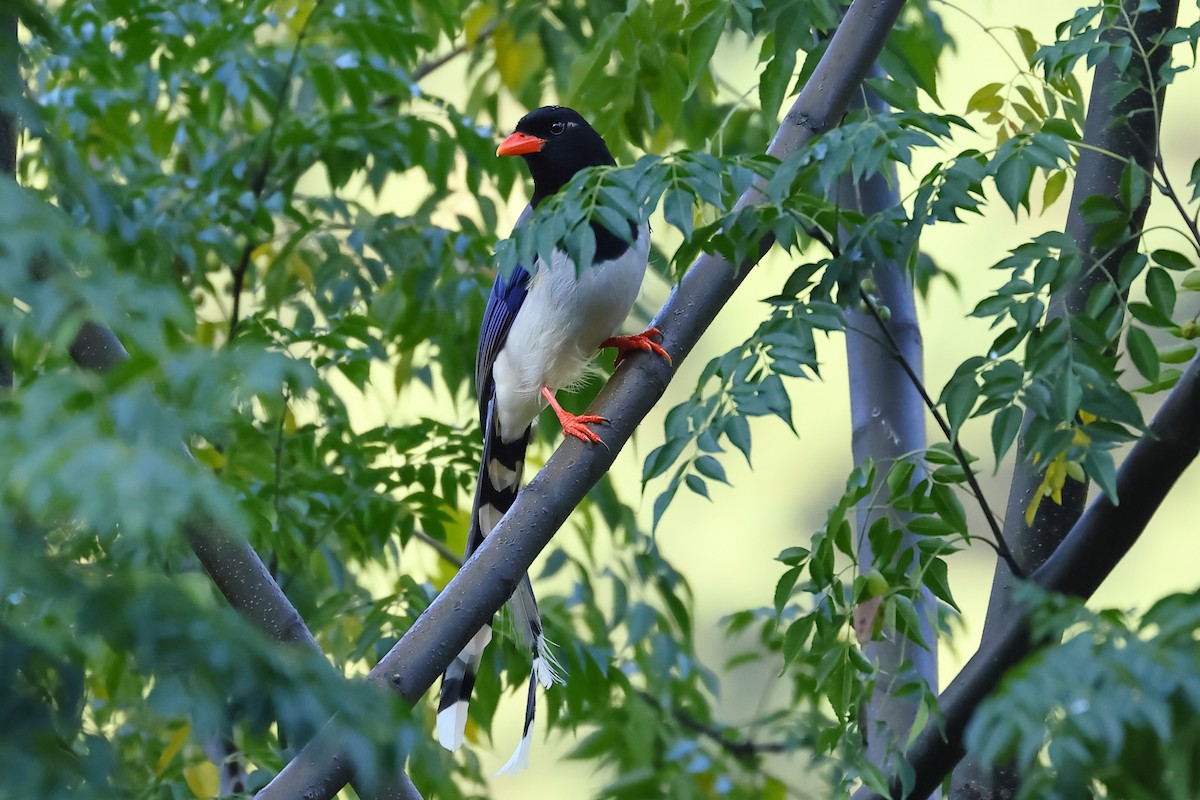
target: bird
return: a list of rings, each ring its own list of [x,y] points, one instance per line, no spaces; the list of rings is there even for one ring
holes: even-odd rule
[[[464,558],[470,557],[513,504],[518,493],[533,421],[547,405],[552,408],[565,434],[593,445],[603,441],[591,426],[607,422],[602,416],[565,412],[554,393],[574,386],[587,374],[596,352],[609,346],[618,350],[617,364],[634,351],[649,351],[671,362],[656,327],[632,336],[615,336],[639,294],[647,265],[650,233],[647,223],[630,219],[630,236],[620,236],[592,219],[596,247],[592,265],[581,272],[563,249],[556,249],[548,262],[538,257],[531,271],[520,265],[497,274],[485,308],[476,357],[476,385],[483,450]],[[563,188],[577,172],[589,167],[616,164],[603,138],[577,111],[563,106],[544,106],[527,113],[497,148],[497,156],[522,156],[533,181],[533,195],[514,228],[526,224],[540,204]],[[547,689],[565,678],[546,640],[529,576],[523,576],[508,604],[516,630],[533,656],[522,738],[514,754],[497,774],[513,774],[529,764],[537,684]],[[443,674],[436,725],[439,742],[452,752],[462,746],[470,697],[482,655],[493,634],[490,621],[473,636]]]

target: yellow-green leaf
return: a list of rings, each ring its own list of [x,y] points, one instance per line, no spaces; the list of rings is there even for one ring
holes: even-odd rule
[[[544,60],[538,38],[530,33],[517,38],[509,25],[502,22],[495,28],[492,39],[496,68],[502,83],[511,90],[517,90],[542,69]]]
[[[761,797],[765,800],[785,800],[787,794],[785,785],[779,780],[773,777],[768,777],[764,783]]]
[[[301,253],[295,251],[288,255],[286,265],[287,273],[291,276],[299,280],[304,286],[310,290],[314,289],[314,278],[312,270]]]
[[[463,30],[465,42],[467,49],[473,47],[486,27],[495,17],[495,7],[490,4],[481,4],[470,11],[463,17]]]
[[[1019,85],[1016,87],[1018,92],[1039,119],[1044,119],[1046,116],[1046,111],[1043,105],[1032,89],[1024,85]]]
[[[183,771],[185,782],[194,795],[201,800],[209,800],[216,797],[219,791],[219,778],[216,766],[210,762],[206,761],[184,767]]]
[[[190,732],[190,725],[185,723],[174,731],[171,734],[163,751],[158,760],[155,770],[155,775],[161,775],[180,750],[187,739]]]
[[[1164,349],[1159,351],[1158,355],[1160,363],[1174,364],[1185,363],[1191,360],[1195,355],[1197,350],[1196,345],[1186,344],[1177,347]]]
[[[227,459],[223,454],[207,444],[203,444],[194,447],[190,450],[197,461],[215,470],[219,470],[225,467],[227,463]]]
[[[1019,45],[1026,60],[1032,64],[1032,59],[1034,54],[1038,48],[1038,44],[1032,33],[1028,29],[1018,26],[1014,29]]]
[[[1065,171],[1059,171],[1052,174],[1046,181],[1043,193],[1042,203],[1043,205],[1042,214],[1061,196],[1066,184],[1067,176]]]
[[[998,94],[1005,84],[997,82],[987,84],[976,91],[967,102],[967,111],[979,111],[994,112],[999,110],[1003,103]]]

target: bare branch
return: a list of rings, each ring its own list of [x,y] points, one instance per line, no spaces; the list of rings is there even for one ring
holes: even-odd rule
[[[518,494],[515,504],[492,533],[411,628],[369,674],[372,681],[388,685],[410,703],[416,703],[472,635],[506,602],[527,570],[579,502],[608,469],[637,426],[662,395],[672,376],[672,368],[663,359],[634,356],[626,360],[597,397],[592,410],[612,421],[603,436],[608,447],[590,447],[573,438],[563,443],[537,476]],[[772,141],[767,153],[781,159],[808,143],[812,137],[837,125],[877,56],[902,7],[904,0],[854,0],[829,46]],[[775,242],[769,233],[759,243],[750,260],[736,267],[720,257],[704,254],[691,266],[652,323],[663,332],[663,344],[676,366],[685,358],[752,267]],[[347,759],[325,729],[258,796],[260,800],[304,797],[308,800],[328,800],[343,786],[348,769]],[[752,203],[758,192],[753,188],[737,201],[739,207]]]
[[[19,123],[17,106],[23,91],[19,66],[19,46],[17,30],[17,15],[12,12],[0,13],[0,172],[11,177],[15,176]]]

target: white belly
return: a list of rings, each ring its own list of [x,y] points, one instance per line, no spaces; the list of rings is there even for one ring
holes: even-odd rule
[[[521,435],[546,404],[540,392],[543,386],[556,390],[569,387],[582,378],[602,342],[615,334],[636,300],[644,277],[649,247],[649,230],[643,225],[633,245],[619,259],[595,265],[577,278],[575,264],[562,252],[556,252],[551,266],[540,265],[531,282],[527,296],[512,325],[503,348],[499,351],[493,369],[501,436],[507,441]]]

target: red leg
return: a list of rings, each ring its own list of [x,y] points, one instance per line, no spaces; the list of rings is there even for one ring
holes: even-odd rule
[[[600,423],[607,422],[606,418],[596,415],[576,415],[564,410],[557,401],[552,391],[546,387],[542,387],[541,392],[557,415],[565,435],[570,435],[592,444],[602,443],[601,438],[586,425],[590,423]]]
[[[629,336],[619,336],[610,338],[601,343],[600,348],[612,347],[618,350],[615,365],[619,365],[627,356],[630,352],[638,350],[656,353],[663,358],[670,364],[672,363],[670,356],[657,342],[653,341],[651,337],[661,339],[661,331],[655,327],[651,327],[643,333]]]

